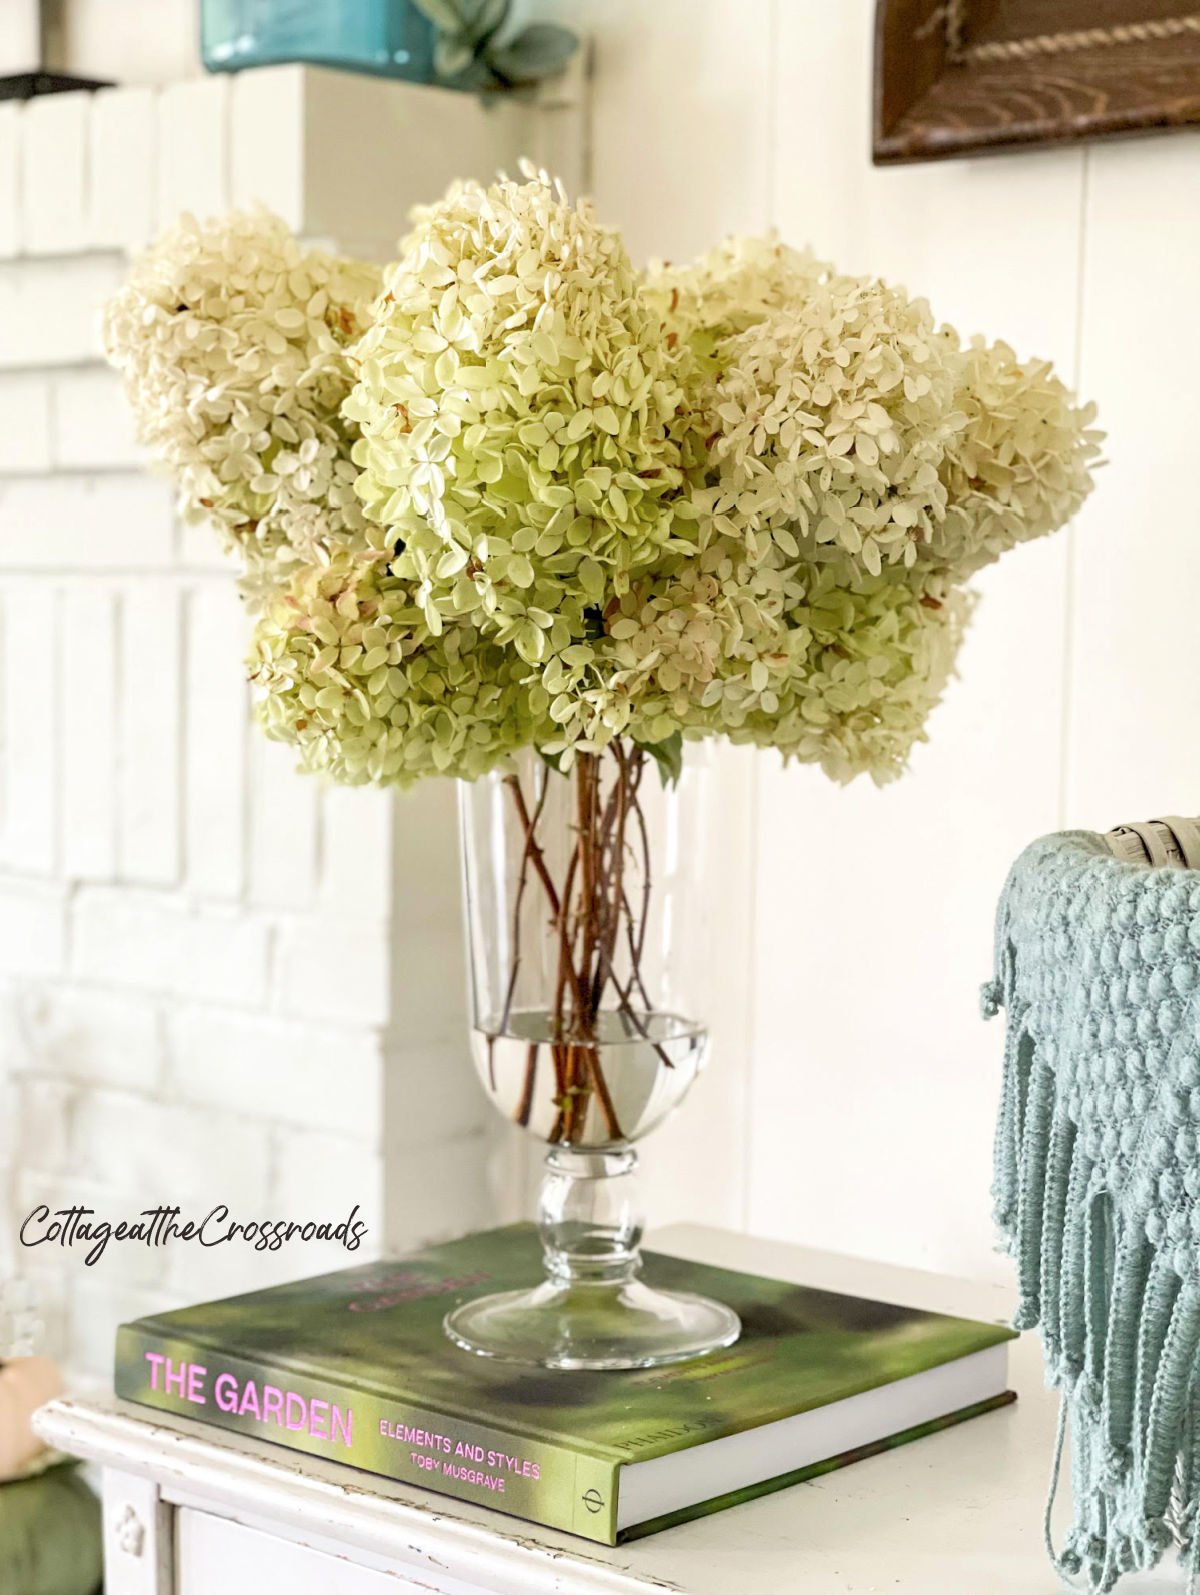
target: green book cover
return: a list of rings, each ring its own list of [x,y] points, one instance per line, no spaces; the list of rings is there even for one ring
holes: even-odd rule
[[[739,1501],[925,1433],[1011,1398],[1001,1396],[862,1448],[617,1531],[621,1468],[792,1417],[995,1346],[1013,1333],[999,1326],[893,1306],[650,1253],[645,1254],[645,1278],[654,1286],[700,1292],[730,1304],[743,1320],[743,1335],[733,1347],[686,1364],[621,1373],[540,1371],[476,1357],[453,1346],[441,1333],[444,1314],[469,1296],[534,1283],[541,1274],[541,1250],[532,1225],[514,1225],[438,1246],[398,1262],[381,1262],[138,1320],[117,1332],[116,1395],[610,1544]]]

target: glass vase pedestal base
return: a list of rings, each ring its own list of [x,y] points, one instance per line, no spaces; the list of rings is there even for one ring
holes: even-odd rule
[[[700,1296],[655,1290],[636,1278],[619,1284],[546,1281],[533,1289],[496,1294],[469,1301],[446,1316],[445,1329],[449,1338],[466,1351],[512,1362],[564,1370],[617,1370],[655,1367],[691,1359],[735,1343],[740,1333],[740,1320],[730,1308]]]
[[[557,1146],[548,1151],[539,1205],[538,1226],[547,1277],[536,1287],[477,1297],[452,1310],[443,1321],[447,1337],[466,1351],[511,1362],[562,1370],[614,1370],[648,1368],[688,1360],[735,1343],[742,1327],[732,1309],[699,1295],[655,1289],[640,1278],[642,1222],[636,1195],[636,1154],[630,1147],[593,1153]]]

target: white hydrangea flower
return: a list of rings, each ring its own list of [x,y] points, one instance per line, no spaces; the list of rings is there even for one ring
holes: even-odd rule
[[[1045,360],[1021,362],[1006,344],[974,339],[961,358],[955,405],[965,422],[948,446],[940,474],[947,491],[947,514],[931,535],[928,557],[965,578],[1018,543],[1044,536],[1070,521],[1092,489],[1091,465],[1100,452],[1101,433],[1094,429],[1096,406],[1079,404]]]
[[[830,275],[833,269],[808,250],[796,250],[771,233],[765,236],[728,237],[697,260],[682,266],[653,261],[647,271],[647,288],[671,330],[691,344],[696,355],[707,360],[721,342],[760,323],[774,312],[786,310],[805,300],[814,285]]]
[[[722,730],[732,741],[777,747],[786,758],[817,763],[833,779],[843,783],[864,772],[881,785],[904,773],[912,746],[926,739],[925,724],[948,684],[973,601],[968,592],[949,586],[938,591],[890,573],[843,586],[836,563],[808,567],[804,599],[787,613],[788,663],[758,702],[747,702],[742,723],[723,717]]]
[[[786,560],[775,551],[753,566],[733,544],[711,547],[667,582],[650,581],[623,603],[621,617],[610,623],[616,669],[610,679],[626,728],[637,740],[653,744],[680,728],[688,738],[713,735],[781,750],[785,757],[818,763],[837,781],[865,772],[881,784],[900,775],[950,677],[970,608],[969,596],[940,580],[886,569],[879,577],[860,577],[838,558],[819,563]],[[597,694],[574,693],[579,713],[598,712]]]
[[[718,353],[719,370],[699,394],[699,408],[713,417],[709,478],[714,485],[697,497],[704,516],[720,533],[748,538],[752,549],[775,539],[793,557],[803,546],[833,545],[870,576],[878,576],[884,564],[913,565],[945,515],[947,493],[939,473],[948,443],[963,422],[954,407],[957,351],[952,336],[938,333],[926,304],[876,280],[832,277],[810,284],[807,296],[788,309],[771,310],[762,320],[723,342]]]
[[[349,454],[356,435],[339,413],[352,381],[344,350],[363,328],[380,282],[377,268],[301,247],[278,217],[258,212],[232,215],[204,226],[187,215],[136,262],[127,283],[105,309],[104,338],[109,359],[123,373],[140,439],[175,478],[185,514],[210,519],[245,562],[248,591],[262,593],[292,561],[325,557],[337,543],[363,543],[365,522],[353,487],[357,473]]]

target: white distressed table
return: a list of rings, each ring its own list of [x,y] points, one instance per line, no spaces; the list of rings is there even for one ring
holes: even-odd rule
[[[1016,1405],[812,1481],[625,1546],[609,1549],[423,1491],[182,1420],[156,1417],[117,1400],[57,1401],[42,1409],[36,1424],[46,1441],[103,1469],[107,1595],[396,1595],[404,1591],[432,1595],[684,1595],[1051,1595],[1060,1588],[1041,1547],[1041,1515],[1056,1409],[1042,1387],[1036,1341],[1025,1335],[1013,1348],[1011,1381],[1021,1397]],[[906,1304],[997,1319],[1008,1314],[1006,1291],[709,1230],[679,1227],[656,1237],[660,1250]],[[1121,1595],[1163,1595],[1184,1585],[1176,1567],[1122,1584]]]

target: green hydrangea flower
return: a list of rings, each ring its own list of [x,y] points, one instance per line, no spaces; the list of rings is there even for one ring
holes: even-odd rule
[[[380,545],[399,551],[393,569],[412,583],[431,631],[449,617],[470,614],[481,628],[533,666],[587,639],[587,610],[603,605],[687,530],[680,452],[668,429],[683,398],[664,331],[618,238],[540,177],[524,183],[464,184],[422,212],[387,278],[374,324],[353,351],[360,375],[345,411],[363,430],[353,456],[362,469],[358,487],[370,517],[386,530]]]
[[[804,597],[786,615],[787,658],[756,699],[743,695],[740,706],[722,715],[719,728],[733,741],[777,747],[787,759],[817,763],[833,779],[843,783],[864,772],[881,785],[903,773],[913,744],[926,739],[925,724],[950,678],[972,603],[970,595],[952,586],[940,592],[887,575],[844,586],[836,564],[825,564],[809,568]]]
[[[285,588],[274,593],[257,625],[250,660],[251,678],[262,691],[260,714],[268,736],[296,745],[307,768],[326,771],[342,782],[408,785],[433,773],[474,779],[535,736],[524,667],[518,657],[485,638],[469,620],[453,621],[432,634],[408,584],[386,573],[386,557],[345,553],[326,566],[305,566]]]

